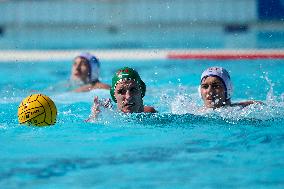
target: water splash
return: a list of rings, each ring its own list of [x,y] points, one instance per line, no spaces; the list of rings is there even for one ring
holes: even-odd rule
[[[273,94],[273,88],[274,85],[270,79],[266,76],[265,78],[270,85],[270,89],[267,94],[267,98],[264,104],[253,104],[243,108],[240,106],[219,108],[214,110],[212,109],[205,109],[202,105],[197,104],[200,100],[197,94],[179,94],[175,96],[171,104],[171,113],[180,115],[185,114],[192,114],[196,116],[202,116],[208,118],[216,119],[216,121],[219,119],[224,120],[229,123],[235,124],[244,121],[250,121],[251,123],[255,122],[270,121],[278,121],[284,118],[283,93],[279,98]]]
[[[269,104],[274,103],[278,100],[277,99],[274,95],[274,92],[273,87],[276,85],[268,78],[268,74],[267,72],[263,73],[265,74],[263,77],[267,82],[269,86],[269,90],[266,97],[266,103]]]
[[[192,96],[187,94],[183,95],[180,94],[176,96],[174,100],[171,104],[171,112],[175,114],[183,114],[190,113],[195,114],[200,108],[195,102]]]

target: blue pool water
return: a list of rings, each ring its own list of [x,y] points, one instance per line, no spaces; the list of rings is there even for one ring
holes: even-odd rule
[[[63,88],[67,82],[70,72],[70,62],[35,62],[1,63],[0,92],[0,188],[26,188],[30,189],[41,188],[175,188],[284,188],[284,127],[284,86],[283,79],[284,67],[283,60],[251,60],[225,61],[193,60],[156,60],[154,61],[102,61],[102,81],[109,83],[115,70],[123,66],[130,66],[138,70],[147,87],[144,103],[153,106],[160,112],[152,115],[144,114],[121,115],[113,111],[105,110],[97,122],[87,123],[83,121],[89,117],[93,97],[97,95],[101,98],[109,98],[108,91],[98,90],[80,94],[67,91]],[[231,108],[199,114],[196,110],[202,104],[197,92],[200,74],[206,67],[218,65],[230,70],[235,89],[233,101],[255,99],[264,101],[268,105],[255,105],[243,109]],[[17,119],[17,108],[21,100],[32,93],[42,93],[51,97],[56,103],[58,110],[57,125],[50,127],[28,127],[19,125]]]

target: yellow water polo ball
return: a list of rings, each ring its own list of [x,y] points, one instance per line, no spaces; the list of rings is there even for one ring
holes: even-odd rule
[[[37,126],[45,126],[54,125],[56,122],[57,113],[57,109],[54,103],[49,97],[42,94],[32,94],[23,100],[20,104],[18,108],[18,120],[20,124],[32,125]]]

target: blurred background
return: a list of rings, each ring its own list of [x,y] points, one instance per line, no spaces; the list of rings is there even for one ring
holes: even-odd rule
[[[9,49],[13,50],[20,49],[123,49],[151,49],[155,48],[162,49],[187,49],[196,48],[200,49],[223,48],[233,49],[240,48],[274,48],[278,49],[284,47],[284,0],[159,0],[86,0],[82,1],[74,0],[0,0],[0,49],[4,50]]]

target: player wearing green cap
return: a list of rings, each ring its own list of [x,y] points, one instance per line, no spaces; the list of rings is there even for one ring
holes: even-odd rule
[[[112,100],[116,103],[119,110],[124,113],[139,113],[143,112],[148,113],[154,113],[157,111],[152,107],[148,106],[144,106],[143,99],[145,95],[146,91],[146,86],[140,77],[137,71],[131,68],[127,67],[123,67],[116,72],[112,79],[112,85],[110,90],[110,94],[112,98]],[[94,101],[94,105],[92,109],[92,117],[96,117],[99,112],[100,112],[99,107],[101,106],[106,107],[110,106],[110,100],[103,103],[99,102],[98,97],[95,97]]]

